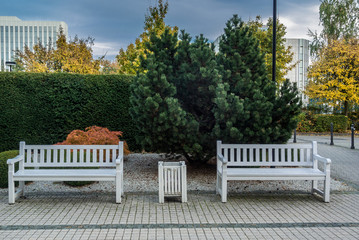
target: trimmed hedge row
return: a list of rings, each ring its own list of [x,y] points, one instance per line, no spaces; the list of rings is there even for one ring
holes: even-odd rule
[[[333,124],[333,131],[336,132],[344,132],[349,129],[350,125],[350,121],[348,117],[344,115],[336,115],[316,114],[312,114],[314,115],[302,113],[298,116],[299,120],[297,130],[299,132],[330,132],[331,124],[332,122]]]
[[[120,131],[124,133],[123,139],[127,141],[131,150],[138,150],[135,139],[137,132],[129,113],[130,101],[129,103],[130,92],[129,87],[134,76],[122,75],[88,75],[57,73],[50,74],[38,73],[15,73],[1,72],[0,78],[0,151],[18,149],[19,142],[23,140],[31,144],[53,144],[65,140],[66,136],[74,129],[82,129],[94,125],[108,128],[113,131]]]
[[[323,115],[319,114],[314,116],[314,117],[316,124],[316,131],[319,132],[329,132],[331,127],[331,123],[333,123],[333,131],[336,132],[343,132],[349,129],[350,123],[350,121],[348,117],[344,115]]]
[[[7,160],[16,157],[19,153],[19,151],[17,150],[10,150],[12,151],[8,151],[2,152],[0,154],[0,188],[7,188],[8,186],[8,167]],[[18,164],[15,164],[16,169],[14,170],[17,170],[18,166]]]

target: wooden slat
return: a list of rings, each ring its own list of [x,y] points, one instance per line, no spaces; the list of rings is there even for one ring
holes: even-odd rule
[[[253,148],[249,148],[249,162],[253,163],[254,162],[253,155]]]
[[[67,148],[66,151],[66,162],[68,163],[72,163],[73,161],[73,159],[71,157],[71,149]]]
[[[46,149],[46,163],[49,163],[49,165],[52,161],[52,150],[50,149]]]
[[[104,156],[103,149],[100,149],[99,152],[99,162],[102,163],[104,162],[103,159]]]
[[[311,157],[311,153],[312,154],[310,149],[306,149],[306,157],[305,162],[309,162]]]
[[[108,163],[110,162],[110,149],[106,149],[105,152],[106,150],[106,157],[105,162]]]
[[[273,161],[273,149],[271,148],[267,148],[268,150],[268,162],[272,163]]]
[[[94,163],[98,163],[97,155],[97,151],[99,150],[93,150],[93,161]]]
[[[60,149],[59,152],[60,150],[60,156],[59,154],[60,158],[60,163],[62,163],[66,162],[64,156],[64,149]]]
[[[224,148],[224,153],[223,154],[224,158],[228,160],[230,163],[230,159],[228,159],[228,148]]]
[[[235,162],[234,155],[234,149],[232,148],[228,150],[230,150],[230,156],[231,162]]]
[[[116,162],[115,161],[117,157],[117,148],[113,148],[112,151],[112,162]]]
[[[287,161],[289,162],[293,162],[292,159],[292,153],[293,149],[288,149],[287,157]]]
[[[294,151],[294,162],[298,162],[298,153],[299,153],[297,148],[295,148]]]
[[[45,150],[44,149],[40,149],[40,157],[39,162],[40,164],[44,164],[45,162],[45,158],[44,160],[45,156]]]
[[[90,149],[86,149],[86,163],[90,164],[91,162],[90,157],[91,159],[91,150]]]
[[[73,148],[72,151],[73,159],[73,163],[78,163],[78,150],[75,148]]]

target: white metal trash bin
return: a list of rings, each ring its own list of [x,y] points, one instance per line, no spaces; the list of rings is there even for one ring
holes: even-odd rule
[[[164,197],[175,197],[179,196],[182,198],[182,202],[187,202],[187,191],[186,170],[186,166],[184,161],[176,162],[167,162],[159,161],[158,165],[159,181],[159,203],[164,203]]]

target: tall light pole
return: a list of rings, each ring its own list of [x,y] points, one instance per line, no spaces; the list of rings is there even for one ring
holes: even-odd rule
[[[272,54],[272,81],[275,82],[276,80],[276,31],[277,13],[277,0],[273,0],[273,37]]]

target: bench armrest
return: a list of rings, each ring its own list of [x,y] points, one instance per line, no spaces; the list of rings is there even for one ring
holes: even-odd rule
[[[314,154],[313,156],[315,160],[317,160],[327,165],[330,165],[331,163],[331,159],[327,158],[325,158],[317,154]]]
[[[223,164],[227,164],[228,162],[226,158],[224,158],[224,156],[222,154],[218,153],[217,156],[217,161],[219,161]]]
[[[123,156],[122,156],[116,159],[116,165],[119,165],[123,163]]]
[[[17,162],[23,161],[24,160],[24,156],[23,155],[19,155],[14,158],[10,159],[7,160],[7,164],[11,165],[9,164],[15,164]]]

